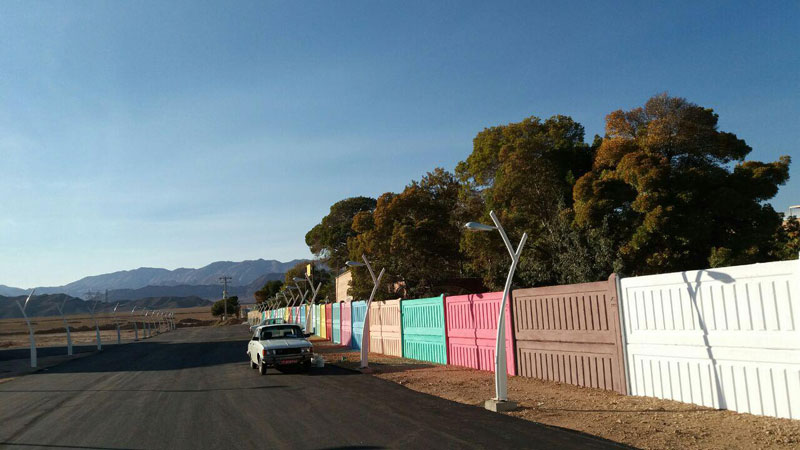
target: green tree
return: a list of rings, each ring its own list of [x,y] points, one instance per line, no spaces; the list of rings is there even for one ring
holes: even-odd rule
[[[281,289],[284,283],[280,280],[271,280],[266,283],[262,288],[254,293],[255,298],[257,303],[262,303],[268,300],[276,295]]]
[[[240,307],[238,300],[238,296],[232,296],[227,298],[227,300],[219,300],[214,303],[211,308],[212,315],[217,316],[222,316],[225,312],[227,307],[227,313],[229,316],[238,315]]]
[[[312,280],[315,286],[319,283],[321,283],[320,291],[317,296],[315,303],[319,303],[327,301],[332,301],[333,296],[329,296],[331,291],[330,287],[333,283],[332,276],[329,271],[324,269],[322,265],[315,261],[298,263],[285,273],[285,283],[283,287],[285,289],[290,286],[294,287],[296,283],[302,290],[310,290],[306,297],[307,302],[311,300],[313,294],[311,292],[307,282],[299,282],[295,283],[294,278],[298,277],[305,279],[308,264],[312,264]],[[299,295],[299,292],[295,291],[295,295]]]
[[[594,266],[593,247],[589,245],[590,236],[571,226],[572,188],[576,179],[590,170],[594,148],[584,143],[584,128],[567,116],[554,116],[544,121],[536,117],[527,118],[521,122],[488,128],[478,133],[473,142],[473,150],[466,160],[457,165],[456,172],[462,183],[460,221],[478,221],[491,224],[489,213],[493,209],[516,246],[523,232],[527,232],[529,236],[517,273],[517,278],[527,285],[579,281],[594,277],[601,270]],[[498,233],[477,233],[461,232],[461,245],[469,260],[468,268],[471,272],[484,278],[484,283],[493,290],[503,286],[509,263],[507,251]]]
[[[606,135],[598,149],[591,171],[579,179],[573,191],[577,224],[594,229],[606,225],[616,250],[617,269],[629,275],[647,274],[764,261],[774,252],[774,237],[781,224],[780,215],[765,201],[777,194],[778,186],[787,182],[790,157],[784,156],[775,162],[744,161],[752,149],[734,134],[718,130],[718,116],[710,109],[701,107],[682,99],[662,94],[649,99],[644,106],[628,111],[614,111],[606,117]]]
[[[343,267],[348,257],[347,240],[356,234],[352,227],[354,216],[359,213],[373,211],[376,205],[376,200],[368,197],[353,197],[336,202],[331,207],[328,215],[322,218],[321,222],[312,228],[305,236],[306,243],[314,255],[329,266],[334,269]]]
[[[353,229],[357,234],[349,239],[349,251],[351,260],[361,261],[361,254],[366,254],[376,271],[386,268],[384,279],[389,287],[399,282],[407,296],[420,296],[438,294],[434,290],[439,280],[460,276],[463,257],[459,250],[460,228],[455,216],[458,205],[459,184],[453,174],[439,168],[426,174],[420,181],[413,181],[400,194],[386,193],[379,197],[374,212],[363,212],[356,215],[353,222]],[[350,293],[356,298],[366,298],[372,288],[372,281],[366,269],[355,269]],[[395,294],[386,289],[381,289],[379,299]]]

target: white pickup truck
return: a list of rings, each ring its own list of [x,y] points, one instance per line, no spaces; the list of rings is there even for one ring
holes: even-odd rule
[[[275,324],[273,325],[265,325],[255,328],[253,335],[248,345],[247,354],[250,360],[250,368],[257,369],[261,375],[266,375],[268,367],[287,366],[298,366],[304,371],[310,370],[313,351],[313,346],[306,338],[310,335],[305,334],[300,326],[292,324]]]

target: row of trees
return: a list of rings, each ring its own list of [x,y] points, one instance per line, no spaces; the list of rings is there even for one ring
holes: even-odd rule
[[[586,144],[583,126],[566,116],[530,117],[520,122],[483,129],[474,139],[472,153],[451,172],[436,168],[398,193],[386,193],[375,199],[364,197],[347,198],[332,205],[328,214],[306,234],[306,243],[317,258],[337,273],[348,259],[358,260],[366,253],[376,266],[387,268],[386,285],[379,292],[378,297],[435,295],[469,289],[469,280],[478,278],[486,289],[501,289],[509,260],[498,233],[468,233],[462,228],[466,221],[490,222],[489,211],[494,210],[513,240],[527,230],[530,237],[519,266],[516,283],[527,286],[596,281],[616,272],[631,276],[793,258],[800,249],[799,222],[786,220],[767,202],[789,178],[790,156],[771,162],[745,160],[752,149],[733,133],[718,130],[718,114],[683,99],[662,94],[649,99],[644,106],[627,111],[614,111],[607,116],[605,135]],[[360,299],[368,295],[372,283],[365,271],[355,270],[350,294]],[[333,298],[333,283],[328,282],[325,295]]]

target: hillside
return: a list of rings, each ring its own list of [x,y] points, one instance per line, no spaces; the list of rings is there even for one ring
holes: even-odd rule
[[[223,275],[233,277],[229,285],[241,287],[239,293],[246,295],[251,284],[261,279],[279,279],[290,268],[296,264],[306,260],[294,260],[286,262],[260,259],[237,262],[227,261],[218,261],[197,269],[183,268],[172,270],[160,268],[141,268],[98,275],[89,276],[62,286],[41,287],[37,288],[37,293],[46,294],[64,293],[74,297],[83,297],[87,291],[122,291],[116,298],[140,298],[147,296],[198,295],[205,298],[214,298],[222,295],[218,279]],[[28,291],[12,287],[0,285],[0,295],[12,296],[24,294]],[[176,287],[171,291],[167,289],[150,289],[145,293],[129,292],[148,287]],[[207,286],[193,291],[182,286]],[[217,294],[210,294],[210,286],[216,286]],[[233,288],[228,291],[236,295]]]

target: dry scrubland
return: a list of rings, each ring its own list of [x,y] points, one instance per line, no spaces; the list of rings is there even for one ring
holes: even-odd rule
[[[66,345],[66,334],[61,316],[49,316],[30,318],[36,333],[36,344],[41,347]],[[0,320],[0,349],[15,348],[27,348],[29,344],[27,326],[23,318]],[[83,314],[66,316],[70,327],[73,344],[78,345],[95,343],[95,335],[94,324],[89,313]],[[196,307],[164,310],[175,314],[175,322],[180,326],[208,325],[217,320],[210,314],[210,307]],[[103,313],[96,316],[101,329],[101,338],[103,342],[116,342],[116,331],[112,314]],[[118,318],[122,331],[122,340],[132,340],[134,336],[134,329],[130,312],[118,312]],[[137,310],[136,321],[141,334],[143,316]]]
[[[759,416],[716,410],[695,405],[646,397],[625,396],[613,392],[521,377],[509,377],[509,398],[519,402],[520,409],[508,415],[544,424],[580,431],[637,447],[648,449],[800,449],[800,421]],[[457,402],[482,407],[485,400],[494,396],[494,381],[492,373],[451,366],[443,366],[407,359],[370,354],[370,369],[374,376],[397,383],[411,389]],[[326,362],[353,369],[358,367],[359,353],[325,341],[314,340],[315,352],[323,354]]]

